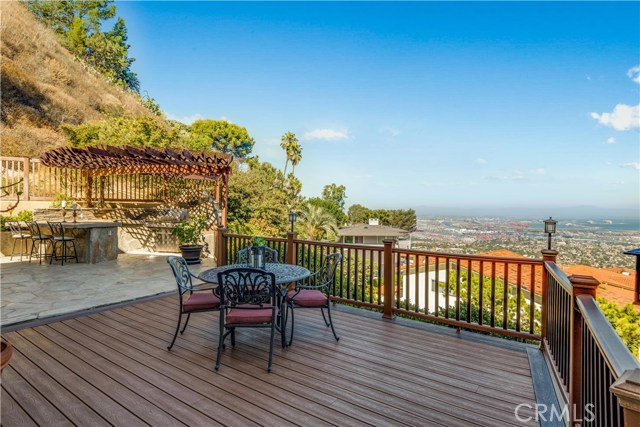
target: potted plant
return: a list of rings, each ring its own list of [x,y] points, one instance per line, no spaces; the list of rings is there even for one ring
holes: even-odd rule
[[[11,344],[2,338],[0,341],[0,373],[8,365],[13,353],[13,348]]]
[[[257,236],[253,236],[250,241],[251,245],[249,252],[249,262],[250,266],[258,268],[265,268],[265,253],[266,241],[264,238]]]
[[[183,258],[186,260],[187,264],[196,264],[200,263],[200,258],[203,247],[203,236],[202,234],[207,227],[205,215],[200,215],[200,216],[179,222],[172,231],[172,235],[176,236],[180,244],[179,248],[180,248]]]

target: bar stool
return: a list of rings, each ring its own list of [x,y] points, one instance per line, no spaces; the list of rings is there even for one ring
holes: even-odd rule
[[[52,256],[50,262],[51,264],[55,256],[56,261],[61,260],[61,265],[64,265],[64,260],[74,259],[78,264],[78,260],[74,236],[65,236],[65,230],[61,222],[51,222],[47,221],[53,235]],[[56,250],[60,246],[60,257],[57,255]],[[73,255],[68,254],[69,249],[73,249]]]
[[[23,253],[23,242],[25,242],[25,252],[28,247],[28,242],[31,238],[31,234],[25,233],[21,226],[19,221],[7,221],[8,226],[12,235],[13,241],[12,249],[10,259],[11,261],[15,251],[15,245],[18,240],[20,240],[20,261],[22,261]]]
[[[39,260],[39,263],[41,263],[43,256],[45,260],[50,256],[47,252],[49,243],[53,247],[53,239],[51,235],[45,234],[42,233],[39,226],[36,221],[26,222],[31,234],[32,245],[29,258],[29,263],[34,256],[34,252],[36,249],[36,243],[37,245],[37,251],[35,255]],[[45,246],[44,254],[42,251],[42,247],[43,243]]]

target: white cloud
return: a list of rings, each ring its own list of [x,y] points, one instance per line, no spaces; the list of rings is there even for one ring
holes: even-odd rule
[[[609,137],[608,139],[607,137],[606,143],[609,144],[614,144],[616,143],[616,139],[613,137]]]
[[[316,139],[330,141],[336,141],[348,139],[350,137],[346,131],[338,131],[330,129],[317,129],[312,131],[305,133],[302,138],[304,140],[314,140]]]
[[[633,67],[627,71],[627,76],[630,78],[636,83],[640,84],[640,65]]]
[[[611,126],[615,129],[620,131],[633,129],[636,128],[640,128],[640,104],[635,106],[630,106],[623,104],[617,104],[612,113],[606,113],[598,114],[594,112],[591,113],[591,117],[596,120],[601,124],[607,126]]]
[[[203,119],[203,116],[198,113],[196,113],[190,116],[183,117],[179,117],[171,113],[166,112],[166,115],[167,119],[172,120],[178,121],[189,125],[193,123],[194,121],[198,120]]]
[[[478,158],[474,160],[474,163],[479,164],[487,164],[487,160],[486,160],[482,158]]]
[[[628,168],[632,168],[640,171],[640,162],[628,162],[630,163],[625,163],[621,165],[621,167]]]

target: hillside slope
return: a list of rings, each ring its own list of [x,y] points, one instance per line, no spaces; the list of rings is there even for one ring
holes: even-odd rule
[[[16,1],[0,1],[1,108],[0,153],[4,156],[37,156],[47,150],[67,144],[66,136],[58,129],[62,123],[77,124],[102,119],[109,115],[122,115],[135,116],[152,114],[140,103],[138,96],[118,87],[84,66],[63,46],[59,43],[53,31],[37,20],[24,5]]]

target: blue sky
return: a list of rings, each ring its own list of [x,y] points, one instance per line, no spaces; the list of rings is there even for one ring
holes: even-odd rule
[[[358,203],[371,208],[411,208],[428,212],[428,207],[477,208],[547,208],[552,216],[554,208],[577,206],[632,209],[638,215],[640,191],[639,115],[640,86],[640,2],[615,3],[489,3],[479,2],[415,3],[323,2],[317,3],[117,2],[118,14],[126,19],[134,65],[144,91],[157,100],[168,116],[189,122],[196,118],[226,119],[245,127],[256,141],[253,153],[283,169],[285,157],[278,144],[283,133],[292,131],[301,139],[303,159],[296,170],[306,196],[318,196],[325,184],[334,183],[347,186],[347,205]]]

